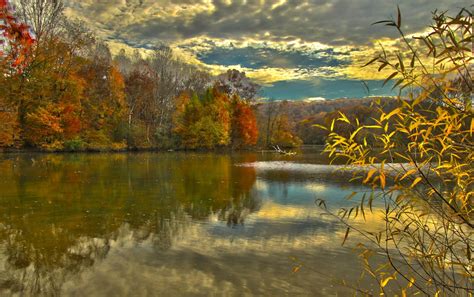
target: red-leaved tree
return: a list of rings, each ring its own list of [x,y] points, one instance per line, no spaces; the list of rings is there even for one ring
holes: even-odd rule
[[[252,145],[256,144],[258,137],[258,131],[256,118],[254,113],[252,109],[248,104],[237,98],[234,103],[233,113],[232,134],[232,145],[235,147],[240,147]]]
[[[22,72],[28,63],[30,51],[35,41],[29,31],[29,25],[19,22],[13,15],[10,3],[6,0],[0,0],[0,65],[2,72],[11,71]]]

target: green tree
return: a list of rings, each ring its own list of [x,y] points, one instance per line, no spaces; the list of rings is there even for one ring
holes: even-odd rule
[[[210,88],[203,95],[199,96],[195,94],[187,102],[182,113],[177,121],[178,123],[175,131],[180,137],[182,146],[189,149],[222,147],[230,144],[231,112],[230,100],[227,95],[219,91],[215,88]]]

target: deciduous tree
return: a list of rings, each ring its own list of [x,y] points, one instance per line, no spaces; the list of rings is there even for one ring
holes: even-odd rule
[[[256,144],[258,139],[258,131],[256,118],[254,112],[250,106],[246,103],[242,101],[239,97],[235,96],[233,99],[232,130],[232,143],[233,147],[238,148],[247,146],[251,146]]]

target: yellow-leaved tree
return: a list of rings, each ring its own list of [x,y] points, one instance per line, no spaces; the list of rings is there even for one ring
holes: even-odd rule
[[[391,27],[399,33],[401,45],[398,52],[389,52],[382,48],[380,53],[365,65],[379,65],[379,71],[390,69],[385,82],[394,81],[394,87],[399,89],[396,108],[387,109],[375,100],[373,108],[378,111],[370,125],[362,125],[358,119],[351,119],[342,113],[325,128],[329,133],[325,150],[333,159],[342,159],[359,173],[354,176],[366,184],[371,185],[377,194],[362,198],[359,204],[352,209],[344,209],[336,213],[329,209],[324,201],[318,200],[318,204],[337,217],[347,226],[344,241],[354,232],[358,232],[365,240],[359,244],[366,275],[371,276],[377,281],[381,296],[396,292],[401,296],[420,294],[430,296],[472,296],[473,288],[473,188],[473,144],[474,125],[472,101],[472,12],[463,8],[457,15],[450,16],[445,12],[434,12],[430,31],[425,35],[417,37],[405,35],[402,29],[402,18],[398,9],[397,19],[377,22]],[[365,217],[377,199],[382,203],[383,228],[379,231],[367,231],[353,220],[354,216]],[[345,123],[350,133],[339,134],[333,127],[338,123]],[[386,260],[382,265],[375,265],[370,255],[383,255]],[[358,290],[368,294],[375,293]]]

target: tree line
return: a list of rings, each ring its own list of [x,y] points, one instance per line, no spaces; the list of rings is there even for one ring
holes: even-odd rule
[[[243,72],[232,70],[213,78],[209,73],[176,58],[169,46],[161,46],[146,58],[137,52],[133,55],[126,55],[123,51],[114,57],[106,44],[99,39],[82,23],[66,19],[63,13],[64,8],[61,1],[41,0],[37,1],[25,0],[18,1],[15,6],[4,0],[0,4],[0,73],[0,148],[30,148],[57,151],[164,148],[192,149],[226,147],[241,148],[256,145],[258,136],[257,120],[252,105],[259,89]]]
[[[361,105],[353,100],[334,100],[314,103],[281,101],[269,99],[257,101],[260,86],[253,82],[242,72],[233,69],[215,77],[204,70],[178,59],[168,46],[160,46],[145,58],[137,51],[129,55],[123,50],[113,56],[106,43],[97,38],[83,23],[67,19],[63,13],[64,8],[61,1],[43,0],[20,0],[14,8],[8,1],[0,1],[0,18],[3,24],[0,28],[1,43],[0,84],[0,148],[28,148],[55,151],[149,149],[198,149],[263,147],[296,147],[302,144],[324,144],[329,133],[314,126],[328,123],[338,115],[337,109],[368,120],[373,110],[366,99]]]

